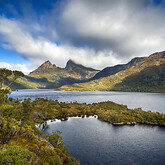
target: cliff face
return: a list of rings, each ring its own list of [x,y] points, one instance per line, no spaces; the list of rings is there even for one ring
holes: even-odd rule
[[[80,71],[99,71],[97,70],[92,68],[86,67],[80,64],[75,63],[74,61],[70,59],[66,64],[66,65],[65,69],[69,70]]]
[[[66,65],[65,69],[69,71],[71,75],[77,75],[78,79],[82,80],[91,78],[92,77],[97,73],[100,71],[98,70],[94,70],[96,69],[86,67],[80,64],[78,64],[71,60],[69,60]]]

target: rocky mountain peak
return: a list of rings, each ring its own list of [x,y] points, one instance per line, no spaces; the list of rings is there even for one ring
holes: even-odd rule
[[[69,60],[68,61],[65,68],[67,70],[72,74],[77,75],[78,78],[79,76],[79,79],[87,79],[93,77],[96,73],[100,72],[99,71],[92,68],[86,67],[80,64],[78,64],[72,60],[71,59]]]
[[[49,60],[45,62],[40,66],[39,65],[38,70],[40,68],[45,69],[52,68],[56,68],[56,65],[51,63]]]
[[[86,67],[80,64],[78,64],[71,59],[69,59],[67,63],[66,62],[66,66],[65,69],[70,70],[80,70],[83,71],[81,70],[92,71],[99,71],[97,70],[92,68]]]
[[[72,70],[74,66],[75,68],[77,65],[73,60],[69,59],[66,64],[66,65],[65,69],[70,70]]]
[[[30,74],[42,72],[46,70],[47,69],[52,69],[56,68],[56,65],[51,63],[48,59],[47,61],[42,64],[35,70],[30,73]]]

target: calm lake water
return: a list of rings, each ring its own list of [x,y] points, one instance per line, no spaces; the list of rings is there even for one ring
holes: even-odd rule
[[[45,89],[36,89],[38,90],[31,89],[28,89],[24,90],[13,91],[10,97],[23,99],[26,98],[30,98],[33,100],[36,98],[46,98],[54,100],[56,100],[64,102],[74,102],[76,101],[80,103],[95,103],[105,101],[113,101],[117,103],[126,105],[130,108],[142,108],[143,110],[156,112],[160,112],[165,113],[165,93],[153,93],[133,92],[127,92],[97,91],[57,91]]]
[[[89,165],[154,165],[158,165],[165,164],[165,128],[142,125],[128,126],[115,127],[110,124],[101,121],[95,118],[71,118],[67,121],[61,121],[49,122],[47,127],[44,131],[44,133],[50,134],[54,131],[59,130],[62,132],[62,136],[64,140],[66,147],[70,152],[70,155],[75,157],[81,164],[87,163]],[[23,99],[26,98],[30,98],[33,100],[36,98],[42,97],[54,100],[65,102],[72,102],[76,101],[80,103],[89,103],[105,101],[109,100],[118,103],[128,105],[129,108],[135,108],[140,107],[144,110],[147,110],[163,112],[165,113],[165,94],[161,93],[147,93],[125,92],[64,92],[49,90],[21,90],[12,92],[11,97]]]
[[[165,128],[156,127],[143,125],[127,126],[116,127],[109,124],[101,121],[95,118],[76,118],[72,117],[67,121],[49,122],[48,126],[43,132],[50,135],[53,131],[60,130],[67,149],[70,151],[70,155],[75,157],[79,162],[80,164],[97,165],[161,165],[165,164],[165,141],[164,143],[165,135]]]

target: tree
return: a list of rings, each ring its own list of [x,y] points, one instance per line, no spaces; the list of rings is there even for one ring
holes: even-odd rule
[[[10,84],[7,86],[11,86],[12,83],[16,81],[17,78],[22,77],[25,75],[20,71],[14,70],[16,71],[12,71],[12,78]]]
[[[62,137],[60,136],[61,132],[59,131],[55,132],[52,132],[52,135],[49,135],[48,139],[51,144],[56,148],[64,148],[64,143]]]
[[[17,70],[13,71],[3,68],[1,69],[0,70],[0,89],[1,89],[6,85],[10,87],[11,84],[16,81],[17,78],[22,77],[25,75],[20,71],[15,71]],[[8,84],[8,83],[10,80],[11,82]]]
[[[9,165],[15,164],[16,165],[31,164],[31,159],[33,158],[32,156],[32,152],[28,151],[30,150],[19,148],[21,147],[15,146],[6,146],[8,145],[0,147],[0,164]]]
[[[7,69],[0,69],[0,89],[2,89],[5,84],[9,81],[9,76],[13,75],[12,74],[12,71],[11,71]]]
[[[6,97],[8,92],[9,94],[11,90],[10,88],[11,84],[16,81],[17,78],[22,77],[25,75],[20,71],[13,71],[3,68],[1,69],[0,70],[0,97]],[[8,86],[8,88],[5,87]]]

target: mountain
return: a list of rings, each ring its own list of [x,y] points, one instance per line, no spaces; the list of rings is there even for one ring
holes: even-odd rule
[[[127,77],[120,83],[115,85],[113,89],[113,90],[128,91],[135,91],[142,92],[140,91],[155,92],[165,92],[165,64],[162,64],[158,66],[156,65],[149,67],[146,68],[142,70],[142,71]]]
[[[109,76],[97,79],[84,83],[75,84],[71,85],[66,85],[59,88],[59,90],[80,90],[78,91],[86,90],[90,90],[88,91],[95,90],[99,91],[108,90],[129,91],[138,91],[159,92],[165,92],[165,67],[164,69],[165,63],[165,51],[161,52],[157,52],[153,54],[148,57],[136,58],[133,59],[128,63],[124,65],[119,65],[112,67],[110,67],[106,70],[110,71],[106,74],[113,74]],[[104,73],[106,69],[105,69],[100,72]],[[99,72],[95,77],[98,75],[102,75]],[[104,77],[105,75],[102,74]]]
[[[77,75],[77,78],[82,80],[92,78],[90,77],[96,76],[94,75],[100,71],[92,68],[90,68],[86,67],[80,64],[78,64],[71,60],[69,60],[66,65],[65,69],[68,70],[71,75],[74,74],[72,75]]]
[[[49,80],[47,81],[54,82],[60,80],[64,78],[68,78],[78,80],[85,80],[92,77],[97,73],[99,72],[99,71],[92,68],[88,68],[80,64],[76,64],[74,61],[70,60],[67,63],[65,68],[56,67],[56,65],[51,63],[52,62],[48,61],[45,62],[35,70],[30,73],[29,75],[30,77],[41,78],[46,78]]]
[[[90,79],[93,80],[98,79],[103,77],[107,77],[111,75],[115,74],[123,70],[124,70],[128,69],[134,65],[136,65],[136,63],[143,61],[147,58],[145,57],[138,57],[134,58],[129,62],[126,64],[116,65],[111,67],[107,67],[103,69],[103,70],[99,72],[94,76]]]
[[[55,69],[56,67],[56,65],[51,63],[49,60],[45,62],[35,70],[30,73],[31,74],[33,74],[43,72],[47,69]]]
[[[69,72],[64,68],[56,67],[56,65],[51,63],[50,61],[47,61],[45,62],[38,67],[38,68],[31,72],[29,72],[31,73],[27,76],[40,79],[41,78],[46,78],[49,82],[53,82],[57,81],[62,78],[65,78],[70,76]]]
[[[88,68],[80,64],[76,64],[74,61],[70,60],[67,63],[65,68],[62,68],[58,67],[54,64],[53,64],[48,60],[39,66],[38,68],[31,72],[29,74],[22,78],[19,78],[16,82],[12,84],[12,89],[29,88],[53,88],[51,89],[57,88],[63,85],[70,84],[78,83],[82,82],[86,82],[88,79],[89,78],[93,77],[95,74],[99,72],[99,71],[92,68]]]

